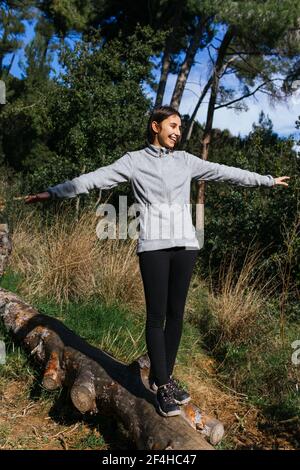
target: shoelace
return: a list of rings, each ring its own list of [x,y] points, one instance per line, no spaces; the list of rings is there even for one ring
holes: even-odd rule
[[[170,382],[166,387],[162,388],[164,387],[159,388],[159,391],[162,396],[167,403],[174,403],[174,400],[172,392],[173,392],[171,387],[170,386]]]
[[[173,391],[178,390],[182,390],[182,386],[181,388],[179,384],[174,378],[170,378],[169,384],[172,390]]]

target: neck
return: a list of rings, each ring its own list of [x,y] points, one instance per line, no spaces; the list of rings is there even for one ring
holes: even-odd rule
[[[170,150],[172,150],[171,148],[166,146],[162,146],[158,141],[154,141],[151,145],[155,146],[156,147],[162,148],[166,148]]]

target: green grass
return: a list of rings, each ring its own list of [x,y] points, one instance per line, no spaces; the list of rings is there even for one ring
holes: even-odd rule
[[[298,416],[300,412],[300,365],[296,366],[292,362],[292,355],[295,350],[291,346],[295,340],[300,340],[300,304],[294,299],[289,299],[285,307],[284,316],[280,310],[280,298],[274,295],[272,299],[265,302],[250,331],[246,331],[244,335],[236,340],[222,340],[222,331],[211,310],[206,292],[200,288],[194,309],[190,316],[190,322],[198,329],[201,340],[202,349],[213,356],[218,365],[218,378],[222,382],[238,392],[244,393],[248,398],[248,403],[260,408],[266,418],[274,422]]]
[[[59,305],[50,299],[39,299],[32,304],[39,312],[57,318],[73,331],[91,344],[100,348],[111,354],[121,361],[130,362],[145,352],[144,328],[140,318],[136,318],[132,313],[125,308],[117,304],[107,307],[100,303],[98,299],[94,298],[88,302],[76,303],[71,303]],[[22,297],[18,287],[22,277],[12,272],[8,271],[0,282],[0,286],[6,289],[16,293]],[[5,341],[10,341],[9,336],[3,328],[2,335],[5,335]]]
[[[96,435],[94,431],[91,431],[87,436],[80,439],[76,444],[72,446],[74,449],[81,450],[90,449],[99,450],[103,449],[104,450],[107,448],[103,436],[99,435],[100,436]]]
[[[295,350],[290,346],[296,339],[300,339],[300,321],[286,321],[284,332],[284,340],[282,341],[280,326],[278,319],[275,315],[274,318],[264,317],[265,328],[258,327],[253,329],[253,333],[240,344],[236,344],[230,341],[219,344],[218,348],[213,353],[220,363],[219,370],[219,376],[221,380],[237,391],[247,395],[249,403],[260,408],[267,418],[274,420],[287,419],[300,414],[300,395],[299,391],[300,377],[300,365],[296,366],[292,362],[292,354]]]
[[[91,344],[104,350],[118,359],[127,363],[132,361],[137,357],[145,352],[143,327],[130,311],[117,305],[107,307],[102,304],[96,299],[90,301],[85,303],[70,303],[61,307],[53,302],[41,299],[36,302],[34,306],[42,313],[56,318],[63,322],[66,326]]]
[[[22,275],[17,273],[15,273],[9,269],[8,269],[3,277],[0,277],[0,287],[1,287],[10,291],[18,294],[19,292],[19,288],[18,290],[19,285],[22,280]]]

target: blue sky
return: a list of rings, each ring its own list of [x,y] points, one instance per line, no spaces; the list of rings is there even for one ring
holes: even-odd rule
[[[286,137],[293,135],[296,140],[300,140],[300,132],[295,127],[295,122],[300,114],[300,93],[287,100],[286,103],[274,103],[270,102],[267,96],[261,93],[256,93],[255,98],[251,97],[245,100],[249,109],[238,113],[231,109],[223,108],[215,112],[214,126],[223,129],[229,129],[233,135],[246,135],[251,131],[253,123],[258,121],[261,110],[272,119],[274,131],[281,136]],[[184,93],[179,111],[184,114],[191,114],[197,102],[197,97],[200,93],[208,77],[207,64],[207,55],[202,54],[195,58],[197,62],[192,69],[188,79],[188,84]],[[164,105],[170,102],[176,79],[176,75],[171,75],[168,79],[164,101]],[[14,75],[20,77],[21,71],[19,64],[20,59],[24,59],[24,55],[21,49],[16,55],[11,72]],[[31,41],[34,35],[34,23],[30,23],[26,22],[25,44]],[[203,123],[206,117],[206,104],[209,97],[206,97],[204,104],[200,109],[197,116],[197,120]],[[59,63],[55,55],[52,65],[55,74],[59,69]],[[154,94],[149,90],[149,95],[154,98]],[[157,77],[159,80],[159,70]],[[5,61],[8,62],[9,56]],[[230,85],[234,84],[231,80]]]

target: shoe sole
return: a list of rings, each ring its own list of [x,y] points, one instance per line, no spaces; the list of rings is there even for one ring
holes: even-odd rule
[[[179,401],[174,398],[174,401],[177,403],[175,404],[182,405],[186,404],[191,401],[191,397],[189,397],[184,400]]]
[[[161,414],[166,417],[168,417],[177,416],[181,414],[181,410],[175,410],[167,413],[162,410],[160,406],[159,405],[158,409]]]

